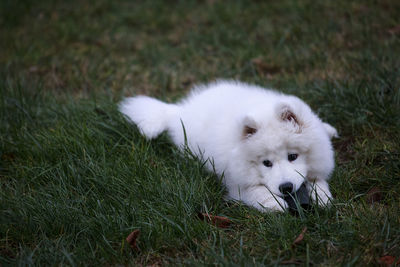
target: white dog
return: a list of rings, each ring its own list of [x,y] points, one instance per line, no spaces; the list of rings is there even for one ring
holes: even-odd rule
[[[120,105],[120,111],[137,125],[141,133],[149,139],[156,138],[162,131],[167,131],[175,144],[181,148],[187,144],[191,151],[203,160],[208,160],[207,166],[211,170],[224,177],[223,181],[227,188],[229,197],[241,201],[262,211],[283,210],[287,208],[287,204],[283,199],[284,193],[296,191],[305,182],[312,199],[320,204],[327,205],[331,197],[327,181],[334,167],[334,154],[330,139],[338,134],[336,129],[320,120],[303,101],[296,97],[283,94],[260,87],[233,81],[219,81],[208,85],[195,87],[188,97],[176,104],[168,104],[146,96],[139,96],[125,99]]]

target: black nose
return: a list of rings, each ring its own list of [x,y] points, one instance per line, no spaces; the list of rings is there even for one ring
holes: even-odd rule
[[[289,194],[293,192],[293,184],[289,182],[285,183],[284,183],[279,186],[279,189],[281,193],[285,195]]]

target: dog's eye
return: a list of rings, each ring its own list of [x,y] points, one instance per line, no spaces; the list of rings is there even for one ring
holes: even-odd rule
[[[288,156],[288,160],[291,162],[296,160],[298,156],[298,154],[289,154]]]
[[[273,166],[272,162],[268,160],[264,160],[263,162],[264,166],[268,167],[272,167]]]

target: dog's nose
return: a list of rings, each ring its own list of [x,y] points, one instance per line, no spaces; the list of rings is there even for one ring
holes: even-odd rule
[[[293,184],[289,182],[285,183],[284,183],[279,186],[279,190],[282,194],[286,195],[292,193],[293,191]]]

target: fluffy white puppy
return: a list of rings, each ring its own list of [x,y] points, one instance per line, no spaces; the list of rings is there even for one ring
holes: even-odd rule
[[[139,96],[125,99],[120,105],[120,111],[138,126],[141,133],[149,139],[155,138],[164,131],[168,132],[174,143],[181,148],[185,145],[185,136],[190,150],[200,158],[208,161],[207,165],[209,169],[224,177],[223,181],[228,190],[229,197],[241,201],[262,211],[283,210],[288,207],[283,198],[285,192],[294,192],[305,182],[313,200],[318,199],[318,203],[326,205],[331,197],[327,181],[334,167],[334,154],[330,139],[338,134],[334,127],[321,121],[302,100],[294,96],[287,95],[260,87],[234,81],[220,81],[206,85],[195,87],[186,98],[175,104],[168,104],[146,96]]]

